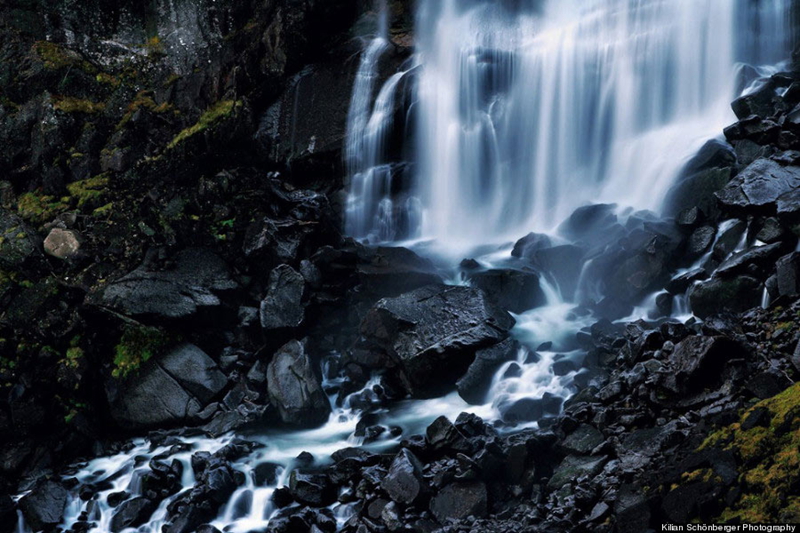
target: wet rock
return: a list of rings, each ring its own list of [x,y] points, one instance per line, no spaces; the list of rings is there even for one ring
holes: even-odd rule
[[[481,482],[467,482],[465,483],[453,483],[443,488],[431,501],[430,509],[436,519],[441,523],[446,523],[449,519],[460,520],[472,516],[479,518],[486,516],[488,509],[488,494],[485,484]]]
[[[41,257],[41,252],[39,248],[41,241],[37,241],[36,232],[15,215],[4,209],[0,209],[0,266],[9,269],[19,269]]]
[[[581,424],[562,441],[559,445],[568,453],[583,455],[588,454],[605,440],[603,434],[591,425],[585,424]]]
[[[337,528],[337,523],[332,511],[329,509],[316,509],[299,506],[294,506],[281,509],[274,515],[270,519],[269,525],[266,530],[267,533],[284,533],[307,532],[312,533],[318,531],[324,533],[334,533]]]
[[[769,217],[764,222],[756,237],[756,239],[767,244],[771,244],[783,240],[786,235],[786,231],[777,219],[773,217]],[[779,206],[780,204],[780,198],[779,200]]]
[[[29,526],[35,531],[49,529],[61,523],[67,503],[67,490],[59,483],[52,481],[43,481],[34,486],[30,493],[19,501],[19,507]]]
[[[665,495],[662,501],[662,511],[669,521],[676,523],[687,523],[693,517],[698,516],[700,508],[706,507],[707,502],[713,501],[719,497],[721,493],[721,489],[720,485],[710,482],[700,482],[679,486]],[[709,517],[717,514],[714,511],[721,511],[721,509],[713,509],[711,513],[706,513]]]
[[[763,400],[773,397],[780,393],[792,384],[788,377],[775,369],[771,369],[757,374],[747,381],[745,388],[758,398]]]
[[[778,198],[784,194],[800,186],[800,167],[790,166],[785,167],[770,159],[761,159],[754,162],[733,179],[723,190],[719,191],[716,195],[721,204],[730,209],[748,210],[750,212],[756,212],[762,210],[775,212]]]
[[[72,230],[67,230],[59,228],[53,228],[44,241],[44,251],[48,254],[59,259],[66,260],[73,258],[79,253],[81,246],[81,241],[78,233]]]
[[[701,171],[685,178],[674,185],[667,195],[665,202],[665,214],[674,215],[686,209],[697,208],[705,220],[717,220],[719,209],[714,194],[724,188],[730,182],[732,171],[730,167],[714,168]]]
[[[448,450],[467,451],[469,446],[465,438],[453,424],[444,416],[440,416],[426,428],[426,442],[435,450]]]
[[[333,503],[336,498],[336,493],[335,489],[326,475],[318,473],[303,473],[296,470],[291,473],[289,480],[289,489],[291,494],[298,502],[316,507],[324,507]]]
[[[227,385],[228,381],[225,375],[221,371],[215,361],[194,344],[183,343],[159,359],[159,365],[203,405],[207,404],[219,394]]]
[[[676,345],[670,359],[672,366],[671,372],[662,375],[661,385],[665,388],[676,393],[682,394],[699,391],[705,388],[710,388],[719,383],[722,376],[722,369],[727,361],[745,356],[745,352],[741,345],[729,338],[720,336],[715,337],[697,336],[690,336]]]
[[[517,241],[514,246],[512,252],[512,257],[523,258],[528,259],[532,258],[535,252],[552,246],[552,241],[549,236],[542,234],[530,233]]]
[[[716,313],[727,312],[742,312],[760,305],[763,289],[762,284],[754,278],[747,276],[738,276],[730,279],[715,278],[695,284],[689,291],[689,299],[692,312],[700,318],[706,318]]]
[[[780,101],[776,93],[775,83],[769,80],[756,90],[751,93],[736,99],[731,105],[734,112],[739,119],[744,119],[752,115],[756,115],[762,117],[771,117],[776,111],[776,103]]]
[[[146,523],[150,518],[158,505],[158,503],[143,497],[139,497],[127,501],[121,504],[115,513],[111,521],[110,530],[113,533],[118,533],[127,528],[135,528]]]
[[[221,259],[212,252],[204,249],[189,249],[177,254],[173,268],[166,270],[154,270],[144,265],[125,276],[109,284],[100,294],[90,300],[101,306],[110,308],[123,314],[138,317],[155,317],[161,319],[187,319],[203,311],[218,310],[222,307],[219,294],[237,288],[237,284],[230,278],[227,266]]]
[[[363,337],[357,346],[352,357],[366,366],[374,366],[376,359],[400,367],[399,377],[408,391],[415,395],[428,395],[453,385],[473,361],[476,351],[496,344],[506,339],[515,319],[489,301],[481,290],[465,287],[428,286],[395,298],[380,300],[369,312],[362,322],[360,329]]]
[[[269,277],[269,285],[267,294],[260,306],[260,314],[261,326],[265,329],[291,328],[300,326],[304,319],[305,313],[303,298],[305,291],[305,281],[302,275],[287,265],[281,265],[272,270]]]
[[[716,276],[733,276],[739,274],[748,274],[752,275],[761,272],[766,268],[770,268],[774,265],[777,258],[781,256],[783,245],[780,243],[774,243],[769,245],[755,247],[734,254],[722,263],[717,269],[715,273]]]
[[[321,387],[320,381],[314,372],[304,342],[293,340],[282,347],[274,356],[267,369],[268,392],[272,404],[276,406],[283,422],[301,426],[315,426],[325,422],[330,412],[330,404]]]
[[[541,399],[530,398],[523,398],[499,407],[503,420],[509,423],[520,423],[540,421],[544,418],[554,416],[559,414],[563,403],[563,399],[546,392]]]
[[[620,533],[637,533],[646,530],[649,523],[651,514],[647,500],[642,491],[631,485],[623,485],[620,489],[614,506],[614,510],[616,517],[617,528]]]
[[[800,222],[800,189],[794,189],[783,194],[778,198],[777,205],[777,212],[778,218],[782,223],[787,224],[794,225]]]
[[[467,402],[473,405],[480,405],[484,403],[495,373],[503,363],[515,359],[520,348],[518,342],[509,338],[494,346],[476,352],[475,359],[464,376],[457,381],[458,394]]]
[[[687,271],[675,277],[667,284],[666,288],[669,293],[675,295],[684,294],[689,287],[695,282],[706,278],[707,276],[705,269],[699,267]]]
[[[714,246],[713,253],[713,257],[719,261],[724,261],[741,243],[747,229],[747,222],[739,220],[735,222],[731,227],[721,232]]]
[[[691,235],[687,244],[687,254],[691,257],[699,257],[711,247],[714,241],[716,234],[716,229],[712,226],[703,226],[696,229]]]
[[[556,490],[575,479],[584,476],[595,476],[601,471],[607,459],[606,457],[595,457],[579,455],[568,455],[555,470],[547,485],[549,489]]]
[[[388,472],[381,482],[381,486],[393,501],[403,504],[410,504],[417,500],[425,492],[427,487],[422,475],[423,465],[412,452],[404,448],[396,456]]]
[[[617,206],[613,204],[594,204],[581,207],[575,210],[570,216],[558,229],[559,233],[574,242],[581,241],[591,241],[597,238],[603,241],[609,238],[608,230],[617,224],[617,218],[615,211]]]
[[[418,288],[441,282],[441,278],[438,274],[435,265],[429,260],[421,257],[412,251],[402,247],[379,247],[372,249],[359,249],[359,257],[360,261],[356,269],[361,292],[376,299],[383,297],[395,297]]]
[[[474,286],[484,291],[489,298],[501,308],[511,312],[519,314],[542,305],[547,302],[540,285],[539,276],[533,272],[506,269],[504,270],[496,269],[473,274],[469,279]]]
[[[778,259],[776,266],[776,276],[778,293],[782,296],[793,297],[800,294],[800,253],[795,252]]]
[[[259,486],[270,486],[277,483],[279,474],[283,468],[280,464],[266,462],[268,463],[259,463],[254,469],[253,473],[254,477],[254,482]]]
[[[530,259],[531,263],[537,271],[549,276],[556,281],[564,298],[568,300],[574,296],[578,283],[586,251],[583,247],[573,245],[561,245],[539,250],[533,253]]]

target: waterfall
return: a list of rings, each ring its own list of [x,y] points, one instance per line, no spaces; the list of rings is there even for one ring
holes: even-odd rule
[[[439,247],[464,249],[477,244],[507,241],[531,231],[550,232],[578,206],[599,201],[657,211],[683,164],[705,142],[735,120],[729,104],[736,95],[740,62],[775,62],[788,56],[790,0],[554,0],[511,2],[444,0],[419,3],[416,34],[415,173],[409,196],[419,200],[420,236],[434,240]],[[357,237],[378,236],[378,240],[393,240],[391,232],[376,233],[376,228],[392,226],[386,217],[399,216],[385,205],[392,197],[380,148],[360,154],[360,165],[350,165],[351,186],[348,214],[348,233]],[[347,159],[351,163],[350,143],[366,141],[378,128],[352,127]],[[356,109],[365,109],[361,102],[363,87],[357,85],[353,102]],[[363,64],[374,61],[375,40],[363,57]],[[384,116],[384,102],[376,102],[372,118]],[[386,139],[386,129],[377,136]]]

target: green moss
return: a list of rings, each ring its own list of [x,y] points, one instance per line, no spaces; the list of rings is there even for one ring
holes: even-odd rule
[[[108,182],[108,178],[105,174],[101,174],[92,178],[71,183],[66,186],[72,198],[77,202],[77,206],[81,208],[91,203],[96,203],[104,196]]]
[[[147,109],[155,113],[175,112],[174,108],[172,105],[165,102],[161,104],[157,104],[152,97],[152,91],[140,91],[127,107],[126,112],[116,127],[118,130],[126,126],[133,116],[136,111],[142,108]]]
[[[223,100],[215,104],[204,112],[193,126],[187,128],[182,131],[169,143],[168,148],[173,148],[193,136],[204,131],[209,128],[214,126],[226,118],[232,115],[234,111],[241,107],[241,101],[227,100]]]
[[[118,78],[112,75],[102,72],[96,75],[96,82],[103,84],[108,85],[115,88],[119,86],[121,82]]]
[[[141,365],[160,353],[177,340],[159,328],[149,327],[131,327],[126,328],[119,342],[115,348],[113,376],[119,378],[123,378],[139,369]]]
[[[74,346],[69,348],[66,352],[64,360],[64,364],[68,367],[74,369],[78,369],[80,359],[84,357],[84,353],[83,349],[78,346]]]
[[[100,207],[99,207],[93,211],[93,215],[97,217],[106,217],[110,215],[113,211],[113,203],[108,203]]]
[[[25,193],[19,197],[17,207],[19,215],[24,219],[37,224],[42,224],[51,220],[56,216],[69,208],[69,205],[60,200],[56,200],[54,196],[41,195],[34,193]]]
[[[54,97],[54,108],[65,113],[76,113],[93,114],[101,112],[105,109],[105,104],[93,102],[86,99],[81,99],[70,97],[60,96],[58,97]]]
[[[94,73],[98,70],[92,65],[86,61],[78,54],[56,43],[48,41],[39,41],[34,44],[33,50],[43,62],[45,67],[50,70],[56,70],[64,68],[78,68],[83,71],[89,73]]]
[[[706,439],[701,448],[720,447],[732,451],[740,460],[744,468],[740,478],[743,488],[743,495],[734,505],[724,511],[720,518],[725,521],[734,520],[749,522],[771,522],[800,516],[800,501],[791,497],[800,480],[800,384],[796,384],[775,397],[760,402],[743,413],[741,421],[715,431]],[[757,426],[746,430],[742,430],[742,423],[755,409],[765,409],[769,412],[770,420],[768,427]],[[788,500],[792,500],[791,506],[787,507]]]
[[[164,55],[166,53],[164,44],[159,36],[153,36],[146,41],[143,47],[146,52],[149,56],[156,57]]]

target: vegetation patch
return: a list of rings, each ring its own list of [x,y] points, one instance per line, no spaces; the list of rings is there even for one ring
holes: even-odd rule
[[[93,102],[89,100],[63,96],[54,97],[54,108],[65,113],[77,113],[94,114],[102,112],[105,108],[105,104]]]
[[[125,328],[123,335],[115,348],[113,376],[117,378],[123,378],[136,371],[149,360],[177,342],[173,336],[158,328],[141,326],[130,326]]]
[[[82,58],[79,54],[56,43],[48,41],[37,41],[33,47],[35,52],[44,64],[45,68],[52,70],[58,70],[63,68],[76,67],[88,73],[95,73],[97,70],[93,65]]]
[[[116,127],[119,130],[126,126],[133,116],[136,111],[143,108],[151,111],[155,113],[165,113],[171,111],[175,111],[173,106],[168,103],[156,104],[152,96],[152,91],[141,91],[136,96],[132,102],[128,106],[124,115]]]
[[[241,107],[241,101],[227,100],[218,102],[208,109],[201,115],[196,124],[182,131],[169,143],[168,148],[173,148],[188,139],[216,125],[220,122],[234,113],[234,111]]]
[[[91,203],[96,205],[105,193],[106,188],[108,184],[108,178],[106,174],[102,174],[91,178],[71,183],[66,186],[71,196],[77,203],[77,207],[81,208]]]
[[[739,477],[744,493],[736,503],[724,511],[720,518],[725,521],[766,522],[786,521],[791,522],[800,522],[800,498],[795,496],[800,485],[800,384],[796,384],[775,397],[760,402],[743,413],[740,421],[710,434],[700,448],[717,447],[732,451],[741,462],[743,474]],[[765,423],[746,429],[742,429],[745,422],[755,411],[768,411]]]
[[[44,195],[40,195],[36,193],[25,193],[19,197],[17,205],[19,215],[26,220],[38,224],[42,224],[51,220],[58,215],[69,209],[69,204],[62,199],[57,199],[53,196]]]

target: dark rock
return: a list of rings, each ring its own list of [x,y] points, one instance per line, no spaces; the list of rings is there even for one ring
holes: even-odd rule
[[[517,400],[507,405],[501,405],[500,408],[503,420],[509,423],[514,423],[535,422],[549,416],[554,416],[559,414],[563,403],[563,399],[546,392],[541,399],[525,398]]]
[[[606,457],[596,457],[577,455],[568,455],[554,471],[547,485],[549,489],[556,490],[575,479],[584,476],[595,476],[601,471],[607,459]]]
[[[421,257],[412,251],[402,247],[378,247],[373,249],[359,250],[360,262],[356,268],[361,292],[368,295],[372,295],[376,299],[383,297],[395,297],[407,292],[432,284],[440,283],[441,279],[434,264],[429,260]]]
[[[401,380],[409,392],[416,395],[427,394],[452,385],[471,364],[476,351],[494,345],[508,337],[508,330],[514,325],[514,318],[488,301],[480,290],[464,287],[428,286],[398,297],[379,301],[369,312],[362,322],[360,329],[363,336],[352,357],[366,366],[376,366],[364,353],[374,353],[386,363],[391,362],[399,366]]]
[[[67,490],[59,483],[52,481],[43,481],[36,484],[29,494],[19,500],[19,506],[28,525],[35,531],[49,529],[61,523],[67,503]]]
[[[715,168],[698,172],[678,182],[668,193],[664,204],[666,215],[674,215],[686,209],[697,208],[705,220],[717,220],[719,210],[714,194],[724,188],[731,179],[731,168]]]
[[[771,369],[757,374],[747,381],[745,388],[758,398],[763,400],[774,397],[782,392],[792,384],[786,375],[775,369]]]
[[[118,533],[124,529],[129,528],[135,528],[147,522],[158,506],[158,503],[143,497],[137,497],[121,504],[111,520],[110,529],[111,533]]]
[[[800,167],[791,166],[785,167],[772,160],[766,159],[760,159],[751,164],[737,176],[722,190],[715,194],[722,205],[731,209],[746,210],[750,212],[767,211],[776,212],[778,198],[787,192],[796,189],[800,186]]]
[[[690,306],[694,314],[701,318],[706,318],[716,313],[729,312],[735,313],[742,312],[760,305],[763,289],[762,284],[752,277],[744,276],[740,276],[730,279],[722,279],[716,278],[695,284],[689,291]]]
[[[503,270],[495,269],[474,274],[469,277],[472,284],[484,291],[491,300],[503,309],[518,314],[542,305],[547,302],[539,282],[539,277],[536,273],[509,269]]]
[[[512,257],[523,258],[528,259],[532,258],[535,252],[552,246],[552,242],[549,236],[542,234],[530,233],[516,242],[512,251]]]
[[[444,416],[440,416],[430,424],[426,430],[426,439],[429,445],[435,450],[452,450],[465,451],[469,448],[466,440],[456,427]]]
[[[767,245],[755,247],[734,254],[722,263],[715,272],[715,276],[734,276],[738,274],[752,274],[763,271],[767,266],[770,270],[772,266],[781,254],[783,246],[780,242]]]
[[[465,374],[457,383],[458,393],[464,400],[473,405],[482,405],[485,400],[495,374],[502,364],[516,358],[520,345],[513,339],[509,338],[496,345],[476,352],[475,359]]]
[[[793,297],[800,294],[800,253],[795,252],[778,259],[776,267],[776,277],[778,294],[782,296]]]
[[[557,283],[563,297],[567,300],[571,299],[575,293],[586,253],[584,249],[575,245],[563,245],[542,249],[534,252],[530,260],[534,267],[540,272],[546,275]]]
[[[281,265],[272,270],[269,277],[269,285],[267,294],[260,306],[260,316],[261,324],[264,329],[273,329],[298,327],[303,321],[305,312],[303,301],[305,290],[305,281],[302,275],[287,265]]]
[[[290,424],[304,426],[315,426],[325,422],[330,412],[330,404],[321,387],[319,379],[314,372],[304,342],[293,340],[282,347],[274,356],[267,369],[268,392],[272,404],[276,406],[283,421]]]
[[[777,201],[777,214],[780,221],[785,224],[796,225],[800,220],[800,189],[795,189],[782,194]]]
[[[681,176],[690,176],[705,170],[717,168],[724,168],[729,167],[736,163],[736,156],[731,146],[727,143],[716,139],[713,139],[706,142],[700,149],[695,156],[693,156],[681,171]]]
[[[769,244],[775,243],[783,240],[786,235],[786,232],[784,228],[777,219],[773,217],[769,217],[764,222],[756,237],[760,241]],[[780,211],[781,200],[779,198],[779,213]]]
[[[712,226],[702,226],[695,230],[690,237],[687,246],[687,254],[691,257],[699,257],[709,249],[712,245],[716,236],[716,229]]]
[[[575,210],[570,216],[557,230],[560,234],[574,242],[593,240],[598,237],[604,241],[608,236],[606,233],[609,229],[617,224],[617,218],[615,211],[617,206],[613,204],[594,204],[581,207]]]
[[[776,88],[773,82],[769,80],[756,90],[746,95],[736,99],[731,105],[734,112],[739,119],[744,119],[752,115],[756,115],[762,117],[770,117],[776,113],[776,102],[780,101],[776,93]]]
[[[672,366],[672,371],[662,375],[661,384],[664,388],[680,394],[694,392],[713,387],[715,383],[719,383],[722,376],[722,370],[727,361],[745,356],[744,348],[736,342],[726,337],[690,336],[676,345],[670,359]]]
[[[581,424],[564,439],[559,445],[569,454],[583,455],[588,454],[605,440],[603,434],[592,426],[587,424]]]
[[[161,319],[185,319],[193,316],[202,310],[217,310],[222,306],[218,294],[237,288],[237,284],[229,276],[227,265],[214,253],[204,249],[188,249],[176,255],[174,268],[162,271],[152,270],[147,266],[143,265],[129,274],[109,284],[93,301],[100,305],[124,314],[137,317],[155,317]]]
[[[304,504],[316,507],[324,507],[333,503],[336,498],[336,492],[329,479],[325,474],[306,474],[296,470],[291,473],[289,480],[289,489],[294,499]]]
[[[207,404],[227,386],[227,378],[220,370],[214,360],[199,348],[191,344],[184,343],[172,350],[161,358],[158,362],[160,366],[203,405]]]
[[[623,485],[618,492],[617,499],[614,505],[614,510],[616,517],[617,528],[620,533],[637,533],[647,530],[650,520],[651,514],[647,500],[642,491],[631,485]]]
[[[431,501],[430,509],[434,516],[440,523],[445,523],[448,519],[459,520],[472,516],[478,518],[486,516],[488,509],[488,495],[486,487],[482,482],[468,482],[464,483],[454,483],[447,486],[438,493]]]
[[[741,220],[735,222],[733,225],[721,232],[714,246],[713,257],[719,261],[723,261],[736,249],[742,241],[747,229],[747,223]]]
[[[682,210],[677,214],[675,220],[677,225],[684,228],[696,228],[705,218],[703,214],[697,206],[693,206]]]
[[[403,504],[410,504],[417,500],[426,490],[426,484],[422,475],[423,466],[412,452],[404,448],[396,456],[388,472],[381,482],[381,486],[393,501]]]
[[[282,465],[266,462],[268,463],[261,463],[256,466],[253,471],[254,481],[257,486],[271,486],[276,484],[278,480],[279,474],[283,469]]]
[[[688,522],[691,518],[697,516],[701,507],[703,507],[705,502],[718,498],[721,492],[720,486],[711,482],[699,482],[679,486],[665,495],[662,501],[662,510],[666,517],[670,522],[683,524]]]
[[[669,293],[675,295],[684,294],[689,287],[695,282],[706,278],[707,274],[704,268],[699,267],[687,271],[675,277],[667,284],[666,288]]]

